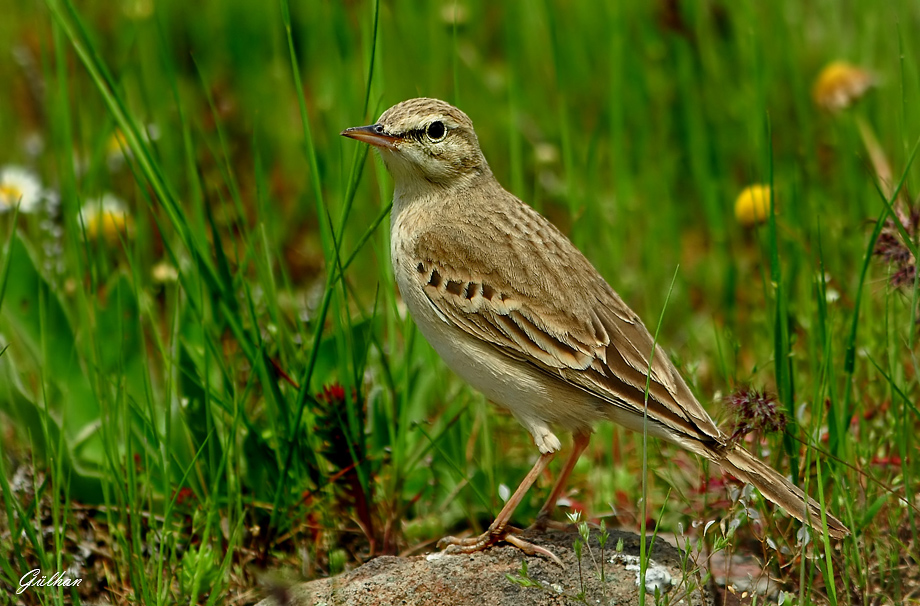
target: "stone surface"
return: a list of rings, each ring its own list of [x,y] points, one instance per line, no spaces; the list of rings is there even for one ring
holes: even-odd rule
[[[373,559],[355,570],[335,577],[316,580],[275,591],[273,596],[262,601],[258,606],[356,606],[386,604],[431,606],[492,605],[557,605],[580,604],[625,605],[638,604],[638,573],[640,538],[632,533],[611,530],[604,554],[604,570],[605,581],[601,581],[601,552],[596,529],[591,530],[591,548],[582,547],[581,570],[574,548],[578,533],[574,528],[566,531],[551,531],[522,537],[555,553],[564,562],[565,568],[545,558],[528,556],[505,543],[475,554],[449,554],[437,552],[428,555],[404,558],[384,556]],[[655,585],[668,592],[669,604],[709,604],[698,586],[699,576],[682,572],[680,552],[660,538],[653,548],[645,585],[653,592]],[[508,576],[521,577],[522,560],[526,560],[529,585],[511,581]],[[623,543],[622,553],[614,551],[620,539]],[[655,603],[654,596],[649,596],[646,603]],[[584,601],[576,596],[584,591]]]

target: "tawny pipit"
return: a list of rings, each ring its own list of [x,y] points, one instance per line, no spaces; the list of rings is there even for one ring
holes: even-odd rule
[[[376,146],[395,183],[391,225],[391,258],[399,290],[420,331],[450,367],[494,402],[506,407],[529,431],[542,455],[484,535],[470,539],[444,538],[441,543],[457,545],[464,551],[480,550],[502,539],[530,553],[551,554],[516,537],[508,524],[515,507],[562,445],[550,427],[555,425],[573,432],[575,446],[537,520],[547,521],[571,471],[587,444],[595,421],[612,420],[632,430],[643,432],[646,379],[650,373],[647,420],[648,434],[670,441],[720,465],[724,470],[749,483],[796,518],[821,526],[821,506],[767,465],[726,439],[660,349],[653,354],[653,338],[636,314],[629,309],[580,251],[549,221],[500,186],[481,151],[470,119],[460,110],[438,99],[420,98],[399,103],[384,112],[375,125],[345,129],[343,135]],[[839,538],[850,533],[840,521],[825,511],[829,535]]]

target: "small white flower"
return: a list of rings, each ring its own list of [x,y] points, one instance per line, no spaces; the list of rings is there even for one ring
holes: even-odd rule
[[[85,225],[102,214],[124,214],[126,211],[124,203],[116,196],[108,192],[97,198],[87,200],[81,210],[79,217],[81,221]]]
[[[502,483],[498,487],[498,494],[500,498],[501,498],[503,502],[507,502],[507,501],[510,496],[510,490],[508,486]]]
[[[152,268],[152,277],[155,282],[163,284],[177,281],[178,277],[178,270],[171,265],[165,262],[160,262]]]
[[[133,219],[128,213],[126,206],[120,199],[110,193],[105,193],[102,197],[90,200],[85,203],[79,214],[78,219],[86,234],[89,239],[94,239],[100,236],[112,244],[117,243],[121,236],[130,236],[133,230]]]
[[[9,165],[0,170],[0,213],[11,211],[18,206],[21,213],[32,213],[37,211],[41,204],[43,193],[41,184],[36,175],[27,169],[13,165]]]
[[[803,547],[807,546],[811,540],[811,534],[808,529],[804,526],[799,528],[796,534],[797,544]]]
[[[546,165],[555,164],[559,158],[559,151],[555,146],[549,143],[538,143],[534,148],[535,163],[542,165]]]

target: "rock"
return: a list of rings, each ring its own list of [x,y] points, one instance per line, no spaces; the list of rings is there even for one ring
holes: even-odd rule
[[[275,591],[275,595],[260,602],[258,606],[357,606],[386,604],[430,606],[495,605],[564,605],[580,603],[608,605],[638,605],[639,536],[629,532],[611,531],[605,548],[603,569],[605,581],[601,581],[601,551],[596,528],[591,530],[590,547],[581,546],[581,569],[573,544],[579,537],[576,529],[521,535],[525,539],[550,550],[563,561],[565,569],[547,558],[527,556],[516,548],[503,543],[484,551],[471,554],[452,554],[440,552],[407,558],[388,556],[377,557],[356,569],[335,577],[315,580]],[[697,574],[681,571],[681,552],[659,538],[655,543],[646,576],[647,603],[654,604],[654,589],[668,593],[669,604],[703,605],[710,602]],[[615,552],[619,540],[624,544],[621,552]],[[522,561],[526,561],[526,574],[522,575]],[[576,596],[584,591],[584,601]]]

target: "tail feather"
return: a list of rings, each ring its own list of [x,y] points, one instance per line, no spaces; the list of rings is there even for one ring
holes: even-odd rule
[[[713,453],[712,460],[719,464],[725,471],[754,486],[768,499],[780,506],[796,519],[821,528],[821,505],[771,467],[753,456],[743,448],[737,447],[727,452]],[[840,539],[850,534],[849,530],[842,522],[825,510],[828,532],[831,537]]]

